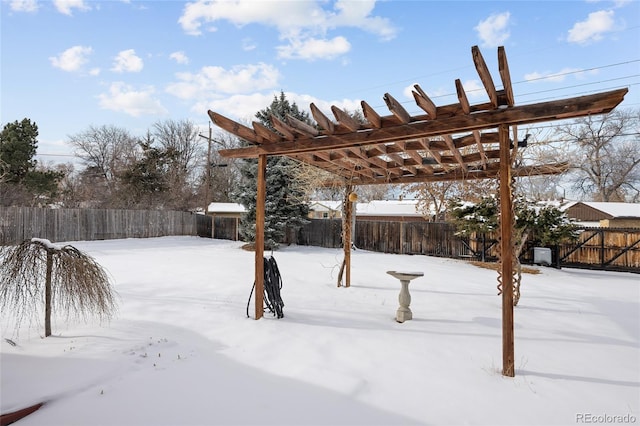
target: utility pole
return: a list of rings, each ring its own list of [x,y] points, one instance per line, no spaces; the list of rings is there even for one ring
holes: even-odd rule
[[[199,136],[207,139],[208,141],[207,159],[206,166],[206,177],[204,207],[204,212],[206,216],[210,202],[211,196],[211,177],[212,179],[211,170],[211,164],[212,132],[211,123],[209,123],[209,133],[208,138],[200,134]]]

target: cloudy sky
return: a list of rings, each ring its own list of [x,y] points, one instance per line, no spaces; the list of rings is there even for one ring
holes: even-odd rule
[[[156,121],[188,119],[206,129],[208,108],[241,122],[250,122],[256,112],[268,106],[281,90],[304,110],[314,101],[329,117],[331,104],[354,111],[363,99],[387,116],[383,95],[387,92],[403,103],[410,113],[420,113],[411,96],[412,85],[419,84],[438,106],[456,102],[454,80],[461,79],[473,104],[487,100],[472,60],[471,47],[478,44],[496,83],[501,89],[497,65],[497,46],[505,46],[517,105],[629,87],[622,108],[640,108],[640,1],[418,1],[320,0],[316,1],[246,0],[175,1],[1,0],[1,94],[0,117],[2,125],[27,117],[39,126],[39,160],[46,162],[65,162],[73,160],[67,137],[87,130],[89,126],[115,125],[141,137]]]

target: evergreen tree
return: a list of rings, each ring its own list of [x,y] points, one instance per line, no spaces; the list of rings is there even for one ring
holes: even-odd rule
[[[173,147],[161,148],[153,146],[153,140],[149,138],[139,143],[142,150],[142,157],[130,165],[120,176],[124,194],[122,198],[127,200],[127,205],[131,207],[158,208],[171,203],[169,191],[171,168],[178,156],[178,152]]]
[[[36,124],[26,118],[19,122],[7,123],[0,134],[0,157],[5,168],[5,181],[12,183],[21,183],[29,171],[35,168],[37,162],[32,158],[36,155],[37,146],[38,128]]]
[[[38,126],[27,118],[19,122],[7,123],[0,134],[0,197],[3,205],[34,205],[53,202],[58,192],[58,185],[64,176],[64,172],[52,170],[38,166],[37,162],[34,158],[37,148]]]
[[[556,245],[562,242],[576,239],[578,234],[576,228],[567,217],[565,213],[555,206],[529,202],[521,197],[517,197],[514,201],[515,224],[514,228],[515,252],[514,256],[515,268],[515,278],[513,286],[513,295],[514,307],[518,304],[520,296],[520,288],[522,273],[519,256],[527,240],[531,234],[535,243],[541,245]],[[450,213],[460,233],[466,235],[473,233],[484,233],[498,231],[498,200],[494,197],[485,197],[477,203],[463,202],[459,200],[452,202],[450,206]],[[499,295],[502,291],[500,284]]]
[[[280,243],[284,240],[286,228],[297,229],[307,222],[308,206],[304,199],[305,191],[301,183],[294,178],[298,162],[282,156],[270,156],[267,160],[265,216],[265,249],[277,249]],[[245,241],[255,241],[256,200],[257,196],[257,160],[248,158],[241,167],[242,182],[233,197],[247,209],[247,213],[241,223],[240,231]],[[290,103],[282,91],[279,96],[275,96],[269,107],[256,113],[256,117],[265,126],[275,131],[271,121],[272,115],[284,121],[288,115],[312,125],[308,112],[300,111],[296,103]]]
[[[574,239],[576,235],[576,228],[569,220],[564,212],[555,206],[547,204],[530,202],[518,196],[514,201],[516,246],[518,256],[525,242],[531,234],[535,242],[543,246],[549,246]],[[450,214],[460,233],[467,235],[474,233],[487,233],[498,231],[498,200],[494,197],[485,197],[476,203],[464,202],[456,200],[451,203],[449,208]]]

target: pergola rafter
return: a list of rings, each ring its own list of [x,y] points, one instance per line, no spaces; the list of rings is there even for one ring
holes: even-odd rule
[[[272,129],[255,122],[250,128],[212,111],[207,112],[214,124],[248,142],[249,146],[218,151],[221,156],[232,158],[258,158],[258,180],[255,265],[256,291],[255,319],[263,316],[263,293],[264,218],[266,158],[271,155],[284,155],[332,173],[335,177],[329,184],[352,186],[356,185],[448,181],[497,178],[500,186],[501,260],[499,280],[511,280],[513,271],[513,198],[511,186],[513,177],[563,173],[568,167],[567,163],[533,164],[514,167],[513,162],[517,148],[517,126],[611,112],[625,98],[626,88],[566,99],[516,106],[504,47],[498,47],[498,66],[502,89],[497,89],[479,48],[474,45],[471,50],[473,62],[488,97],[489,102],[470,104],[460,79],[454,80],[458,103],[438,107],[418,84],[414,85],[413,97],[416,105],[423,113],[411,115],[405,107],[388,92],[382,97],[390,113],[382,116],[365,101],[360,101],[366,123],[360,123],[335,105],[331,107],[335,123],[314,104],[309,107],[317,125],[312,126],[289,116],[284,120],[271,116]],[[502,285],[503,359],[503,375],[514,376],[513,289],[511,285]],[[350,279],[350,240],[345,244],[346,284]],[[513,130],[513,142],[509,136],[509,129]]]

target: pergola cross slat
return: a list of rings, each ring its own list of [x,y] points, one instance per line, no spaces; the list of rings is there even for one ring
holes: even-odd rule
[[[285,122],[276,117],[270,117],[274,131],[254,123],[252,129],[212,111],[207,112],[214,124],[248,142],[249,146],[218,151],[221,156],[232,158],[258,158],[255,262],[256,292],[255,319],[263,316],[263,281],[265,180],[267,156],[284,155],[327,171],[336,176],[327,185],[343,185],[350,188],[356,185],[449,181],[472,179],[498,179],[500,190],[501,255],[500,278],[512,281],[513,241],[513,195],[510,190],[512,177],[563,173],[569,168],[567,163],[513,165],[518,144],[517,126],[608,113],[623,101],[627,88],[571,98],[516,106],[504,47],[498,47],[498,67],[503,89],[497,90],[479,47],[473,46],[471,50],[473,62],[490,101],[471,105],[459,79],[455,81],[458,103],[438,107],[416,83],[412,93],[416,106],[425,113],[412,116],[402,104],[388,93],[382,97],[391,115],[382,115],[363,100],[361,106],[366,123],[359,123],[338,107],[331,106],[336,124],[312,103],[310,108],[317,125],[313,126],[288,116]],[[511,286],[503,282],[502,305],[503,339],[503,375],[514,376],[513,294]],[[347,286],[350,279],[350,240],[344,246]],[[513,142],[509,136],[509,129],[513,130]]]

